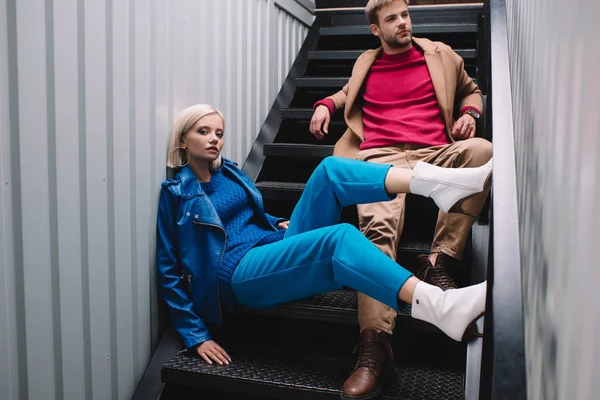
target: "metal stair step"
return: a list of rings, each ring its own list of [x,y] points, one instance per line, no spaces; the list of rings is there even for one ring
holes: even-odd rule
[[[240,307],[240,311],[246,313],[287,318],[303,319],[307,320],[316,321],[334,322],[348,324],[357,324],[358,302],[356,291],[346,288],[340,290],[326,293],[293,302],[280,305],[272,308],[261,310],[248,309]],[[407,307],[398,313],[397,322],[406,325],[416,326],[422,330],[438,331],[431,325],[421,321],[415,320],[410,317],[411,309],[410,304]],[[429,246],[424,251],[429,252]]]
[[[338,88],[342,88],[348,81],[350,77],[301,77],[295,79],[296,87],[315,87]]]
[[[284,108],[281,112],[281,119],[295,119],[310,120],[314,112],[313,108]]]
[[[423,24],[413,25],[413,34],[417,35],[437,33],[476,33],[478,28],[476,23],[432,23],[430,24]],[[368,25],[349,25],[347,26],[321,27],[320,32],[321,36],[336,36],[359,35],[373,35]]]
[[[303,120],[307,121],[306,126],[307,131],[308,129],[308,121],[310,121],[312,117],[314,112],[312,108],[284,108],[281,112],[281,118],[289,120],[291,119],[298,120]],[[332,116],[331,123],[330,121],[331,126],[342,125],[346,126],[343,120],[343,112],[337,112]],[[325,97],[326,95],[322,96]]]
[[[304,183],[287,182],[263,181],[255,184],[265,199],[295,200],[299,199],[304,189],[305,185]]]
[[[364,50],[341,50],[319,51],[312,51],[308,53],[309,60],[356,60],[366,49]],[[472,49],[454,49],[454,51],[464,59],[475,59],[476,55],[476,50]]]
[[[262,181],[255,184],[265,199],[295,200],[297,201],[300,197],[305,187],[305,183],[295,182],[267,181]],[[432,199],[425,199],[418,196],[409,194],[407,198],[407,205],[413,209],[419,209],[433,211],[437,211],[437,207]]]
[[[460,20],[475,16],[484,11],[483,3],[475,3],[471,4],[455,4],[449,5],[445,4],[431,5],[409,5],[408,9],[413,22],[420,19],[437,20],[444,17],[453,21]],[[315,10],[316,15],[323,16],[356,15],[365,18],[365,7],[367,0],[361,2],[354,0],[347,0],[343,1],[337,0],[317,0],[317,7]]]
[[[329,88],[334,89],[340,89],[349,81],[350,77],[304,77],[295,79],[296,85],[298,87]],[[304,111],[302,116],[308,119],[312,118],[312,110],[310,110],[310,116],[308,116],[308,109],[301,109],[306,111]],[[477,82],[474,78],[474,82],[477,83]]]
[[[233,393],[283,399],[339,399],[341,386],[354,367],[355,359],[350,356],[335,356],[320,354],[312,354],[300,351],[282,351],[277,346],[255,345],[244,345],[233,343],[224,345],[234,360],[230,365],[207,364],[202,360],[183,351],[164,365],[161,371],[162,381],[169,385],[210,389]],[[404,361],[396,362],[396,380],[386,391],[380,399],[416,399],[445,400],[464,399],[464,371],[454,365],[448,365],[431,356],[418,356],[420,346],[407,346],[403,351]]]
[[[307,144],[285,143],[276,143],[272,144],[266,144],[263,149],[263,155],[266,156],[289,157],[318,158],[324,158],[332,155],[334,147],[333,145],[315,145]]]

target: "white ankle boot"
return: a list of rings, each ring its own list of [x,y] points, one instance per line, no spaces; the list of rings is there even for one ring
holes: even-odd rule
[[[492,169],[492,158],[485,165],[475,168],[445,168],[436,166],[420,161],[418,161],[412,172],[412,178],[410,181],[410,192],[427,197],[431,197],[442,211],[447,212],[460,200],[470,195],[483,191],[487,179]]]
[[[416,285],[413,296],[411,314],[413,318],[428,322],[436,326],[451,338],[457,341],[461,341],[465,332],[469,325],[481,316],[485,309],[485,305],[487,282],[459,289],[451,289],[444,291],[437,287],[421,281]]]

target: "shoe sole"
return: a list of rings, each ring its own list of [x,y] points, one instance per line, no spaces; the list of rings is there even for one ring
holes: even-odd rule
[[[340,394],[340,398],[344,400],[372,400],[376,399],[380,397],[384,394],[387,387],[393,383],[396,379],[396,373],[394,367],[394,372],[386,375],[382,378],[383,382],[382,383],[382,387],[378,388],[377,391],[361,396],[349,396],[342,393]]]
[[[383,391],[380,387],[376,392],[368,394],[369,395],[359,396],[347,396],[343,394],[340,395],[340,398],[344,400],[373,400],[378,398],[382,395]]]

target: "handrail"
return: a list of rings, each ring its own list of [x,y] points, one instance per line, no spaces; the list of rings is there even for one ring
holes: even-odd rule
[[[295,79],[303,74],[308,64],[308,52],[315,50],[319,39],[320,22],[317,18],[313,23],[301,48],[271,108],[252,147],[250,152],[244,163],[242,169],[254,182],[256,180],[262,168],[265,157],[263,153],[264,144],[272,143],[279,129],[281,122],[281,115],[282,109],[289,107],[294,95],[296,88]]]
[[[174,357],[180,351],[183,346],[181,340],[173,326],[169,325],[164,332],[147,368],[146,369],[133,395],[131,400],[158,400],[165,385],[161,380],[161,372],[162,366]]]
[[[506,5],[506,0],[489,0],[490,58],[489,90],[491,105],[491,126],[493,130],[493,147],[494,161],[493,184],[493,209],[492,270],[488,282],[488,290],[492,293],[488,298],[488,312],[493,318],[486,318],[487,332],[491,332],[486,344],[488,358],[487,362],[491,367],[491,374],[484,374],[489,380],[488,387],[483,389],[482,398],[519,400],[526,398],[526,387],[522,285],[515,150],[510,75]]]

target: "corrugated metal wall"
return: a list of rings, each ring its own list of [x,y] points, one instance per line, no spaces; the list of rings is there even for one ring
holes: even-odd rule
[[[153,257],[156,206],[159,185],[165,174],[166,142],[174,113],[196,102],[209,102],[222,109],[227,118],[226,155],[242,163],[307,32],[307,26],[288,13],[300,9],[299,18],[310,24],[310,14],[296,3],[274,0],[87,0],[0,0],[0,391],[2,399],[129,399],[156,345],[157,320]]]
[[[600,82],[600,48],[598,44],[600,5],[597,1],[529,0],[508,0],[509,38],[518,171],[522,253],[523,257],[528,385],[529,398],[542,400],[565,399],[597,399],[600,391],[600,360],[599,355],[600,333],[600,249],[597,232],[600,225],[600,209],[597,205],[600,194]]]

